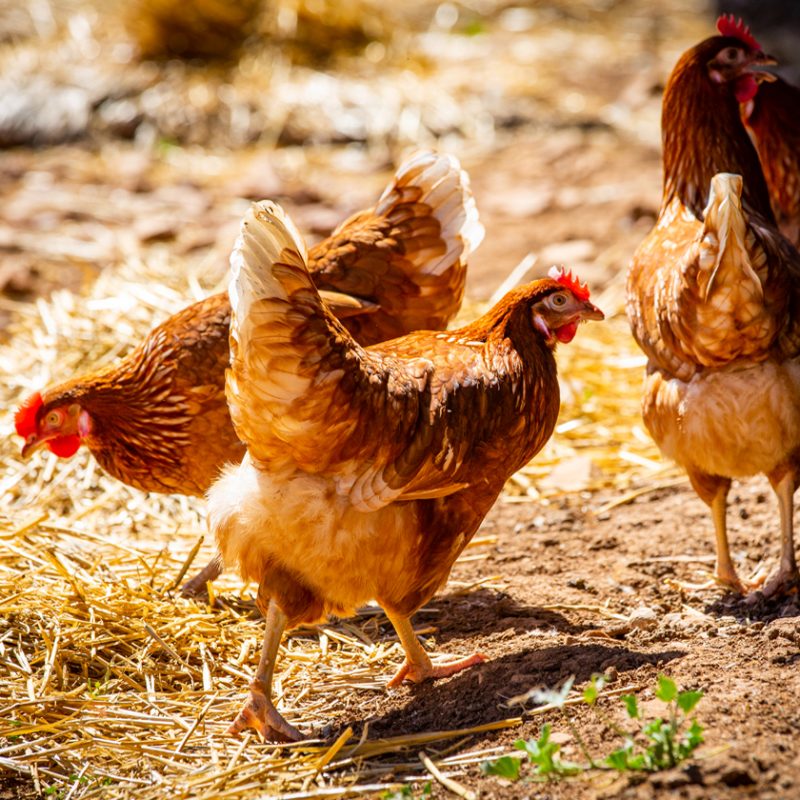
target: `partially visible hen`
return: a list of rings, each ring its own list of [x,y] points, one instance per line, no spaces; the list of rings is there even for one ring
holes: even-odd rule
[[[732,478],[766,473],[779,499],[782,539],[780,566],[763,587],[766,595],[785,590],[797,583],[792,521],[793,495],[800,477],[800,255],[777,229],[759,160],[741,120],[738,107],[760,91],[761,67],[773,63],[743,25],[723,16],[718,24],[723,35],[705,40],[681,56],[665,87],[662,115],[664,193],[659,220],[635,253],[628,275],[627,310],[635,338],[649,359],[642,406],[645,424],[661,450],[685,468],[696,492],[711,508],[716,536],[716,580],[742,593],[753,587],[739,580],[730,557],[725,512]]]
[[[494,502],[508,477],[536,454],[552,434],[560,404],[553,347],[574,337],[581,319],[602,319],[602,314],[589,300],[588,290],[561,272],[508,293],[492,310],[468,326],[446,333],[422,331],[366,348],[360,346],[322,303],[306,268],[304,243],[278,206],[257,203],[246,216],[232,258],[231,368],[228,374],[227,392],[234,426],[249,450],[241,465],[229,468],[209,492],[209,521],[226,563],[237,563],[244,578],[258,582],[258,604],[266,616],[265,646],[249,699],[230,731],[235,733],[252,726],[265,738],[296,739],[301,734],[281,717],[271,701],[271,676],[283,628],[320,619],[329,613],[348,614],[365,601],[376,598],[397,631],[407,659],[389,685],[446,676],[484,660],[480,653],[448,664],[433,665],[413,633],[410,617],[445,581],[453,564]],[[434,258],[429,269],[438,270],[444,263]]]
[[[144,491],[203,495],[226,463],[239,462],[245,452],[231,424],[225,394],[225,370],[229,362],[230,304],[227,293],[220,293],[182,310],[154,329],[136,349],[118,363],[47,388],[26,400],[16,415],[16,432],[24,438],[23,456],[45,447],[60,457],[70,457],[84,443],[109,475]],[[403,164],[374,207],[353,216],[309,252],[310,271],[333,311],[362,344],[370,344],[420,328],[444,329],[460,307],[465,285],[467,258],[484,237],[467,176],[454,157],[423,153]],[[187,585],[186,592],[197,591],[220,573],[216,559]]]
[[[754,138],[772,201],[773,209],[782,232],[796,246],[800,246],[800,89],[777,77],[774,82],[762,84],[754,98],[743,106],[746,123]]]

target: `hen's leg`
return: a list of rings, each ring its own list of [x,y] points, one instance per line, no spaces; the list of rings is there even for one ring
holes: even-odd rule
[[[417,683],[430,679],[446,677],[488,660],[483,654],[477,653],[465,658],[444,664],[434,665],[421,645],[414,632],[409,617],[397,616],[386,612],[398,635],[406,655],[406,659],[403,665],[388,683],[389,687],[399,686],[405,679]]]
[[[253,729],[266,741],[296,741],[303,738],[302,734],[285,720],[273,705],[271,698],[271,687],[275,662],[281,638],[287,623],[287,618],[274,601],[270,600],[266,616],[266,627],[261,656],[256,674],[250,685],[248,699],[228,730],[229,734],[236,735],[249,728]]]
[[[183,584],[181,591],[181,595],[185,597],[199,597],[205,594],[207,590],[206,586],[208,581],[213,581],[222,573],[222,561],[220,555],[216,555],[199,573]]]
[[[761,591],[767,597],[788,592],[800,586],[800,573],[796,562],[793,532],[793,497],[795,490],[794,472],[790,470],[779,478],[774,475],[770,475],[770,481],[778,499],[780,512],[781,530],[781,553],[778,568],[768,578]]]
[[[727,498],[731,483],[730,479],[697,472],[689,471],[689,478],[696,493],[710,508],[715,531],[716,559],[713,580],[706,584],[695,585],[683,584],[684,588],[697,589],[710,588],[716,585],[724,585],[741,594],[745,594],[753,586],[745,585],[738,576],[731,558],[727,532],[726,516]]]

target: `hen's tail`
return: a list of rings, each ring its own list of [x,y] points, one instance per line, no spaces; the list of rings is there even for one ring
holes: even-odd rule
[[[402,165],[373,208],[359,213],[347,220],[326,240],[311,250],[309,258],[317,286],[351,294],[378,305],[365,314],[347,318],[344,324],[362,345],[393,338],[416,330],[445,328],[457,312],[463,299],[468,256],[478,247],[484,235],[467,175],[453,156],[423,152]]]
[[[712,178],[708,203],[704,211],[704,222],[702,238],[700,243],[698,281],[704,300],[713,303],[714,294],[718,298],[717,303],[727,304],[735,294],[737,304],[760,303],[764,293],[761,278],[755,269],[766,266],[763,252],[756,248],[751,248],[752,240],[748,242],[748,220],[742,205],[743,178],[739,175],[728,173],[718,173]]]
[[[277,204],[265,201],[253,204],[245,216],[231,258],[231,280],[229,288],[232,310],[230,337],[231,366],[226,375],[226,390],[230,412],[237,433],[256,462],[278,462],[287,442],[293,439],[295,423],[288,410],[314,398],[309,389],[335,367],[338,359],[359,348],[322,300],[307,270],[303,240],[291,220]]]

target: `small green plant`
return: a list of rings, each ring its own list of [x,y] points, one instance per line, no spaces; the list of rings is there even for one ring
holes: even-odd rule
[[[500,777],[508,780],[515,781],[519,779],[522,759],[510,755],[506,755],[494,760],[485,761],[480,764],[480,768],[483,773],[487,775]],[[520,739],[514,744],[517,745],[524,740]]]
[[[527,741],[520,739],[515,742],[515,747],[527,754],[528,760],[533,766],[534,776],[546,778],[562,777],[579,773],[583,769],[581,765],[561,760],[558,755],[561,745],[550,740],[551,727],[549,723],[544,725],[538,739],[532,739]],[[484,762],[481,766],[482,771],[488,775],[495,775],[512,780],[518,780],[522,761],[511,756],[505,756],[493,762]]]
[[[679,691],[675,682],[663,675],[659,675],[656,697],[667,705],[668,719],[659,717],[643,726],[640,731],[643,744],[637,748],[636,735],[626,735],[624,745],[611,753],[603,762],[608,766],[619,771],[632,770],[654,771],[671,768],[687,758],[703,742],[702,727],[696,719],[688,720],[688,716],[703,696],[703,691]],[[622,697],[629,719],[641,720],[636,696],[626,695]]]
[[[679,691],[674,681],[659,674],[655,697],[666,704],[666,715],[647,722],[642,719],[636,695],[623,695],[621,699],[629,719],[639,721],[639,728],[633,732],[626,731],[606,716],[597,703],[605,682],[603,676],[594,676],[584,690],[581,698],[600,718],[606,727],[622,739],[624,744],[599,761],[593,757],[567,712],[566,700],[573,684],[573,678],[568,679],[559,690],[536,690],[527,695],[538,702],[548,704],[560,711],[587,763],[581,764],[561,760],[558,755],[561,746],[551,740],[551,727],[549,723],[544,725],[538,739],[517,740],[514,746],[527,754],[529,763],[533,765],[533,779],[555,779],[570,776],[589,769],[610,769],[620,771],[656,771],[673,767],[690,756],[703,741],[702,726],[689,716],[703,696],[703,691]],[[510,754],[481,764],[483,773],[515,781],[520,778],[523,760]]]
[[[381,794],[381,800],[413,800],[416,796],[422,800],[431,796],[432,790],[431,783],[427,782],[422,788],[420,794],[415,796],[413,786],[410,784],[405,785],[398,789],[394,790],[387,790]]]

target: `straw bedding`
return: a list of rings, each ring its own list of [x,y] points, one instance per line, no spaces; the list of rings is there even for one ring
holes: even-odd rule
[[[349,730],[332,732],[333,738],[280,747],[224,736],[257,660],[263,626],[252,610],[253,587],[242,587],[234,575],[225,575],[216,588],[221,608],[180,598],[175,591],[184,574],[204,563],[212,548],[204,539],[203,502],[184,498],[142,494],[105,476],[86,452],[64,461],[49,454],[20,462],[12,411],[25,393],[57,377],[117,358],[164,316],[202,294],[204,275],[185,276],[166,259],[128,260],[104,271],[83,297],[61,291],[35,305],[5,303],[13,318],[10,340],[0,348],[3,441],[0,447],[0,704],[0,765],[40,790],[71,798],[134,793],[138,797],[223,797],[231,795],[343,796],[428,774],[417,754],[424,747],[450,776],[487,755],[462,744],[469,731],[436,732],[387,740],[355,739]],[[638,403],[641,362],[620,316],[584,332],[559,353],[563,401],[558,431],[543,453],[509,482],[505,501],[541,503],[567,490],[626,487],[669,477],[639,426]],[[324,723],[348,694],[380,692],[403,654],[379,608],[367,607],[355,618],[292,632],[284,642],[275,683],[279,708],[294,724],[329,735]],[[475,316],[480,308],[468,304],[461,317]],[[487,543],[478,537],[464,558]],[[515,717],[494,727],[519,724]]]

